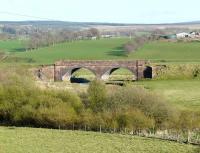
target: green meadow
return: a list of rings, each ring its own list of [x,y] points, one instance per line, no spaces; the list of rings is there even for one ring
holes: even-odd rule
[[[30,58],[37,63],[44,64],[54,63],[55,61],[63,59],[76,60],[102,60],[117,59],[121,59],[126,58],[124,55],[123,48],[123,44],[124,44],[129,40],[125,38],[117,38],[115,39],[111,39],[93,40],[77,41],[73,42],[69,42],[57,44],[54,46],[41,48],[36,50],[25,52],[18,52],[12,55],[22,58]]]
[[[152,80],[148,81],[143,81],[135,82],[134,84],[138,85],[143,86],[147,89],[155,92],[164,96],[170,104],[171,104],[175,107],[179,108],[180,109],[189,109],[199,111],[200,109],[200,80]]]
[[[128,56],[124,55],[123,45],[130,40],[127,38],[117,38],[113,39],[88,40],[80,41],[68,42],[57,44],[54,46],[45,47],[30,51],[26,51],[25,46],[26,42],[14,40],[10,41],[0,41],[0,52],[5,52],[10,53],[10,58],[8,61],[16,60],[14,57],[20,58],[22,63],[25,61],[21,59],[29,59],[28,61],[31,63],[40,64],[48,64],[53,63],[58,60],[64,59],[75,60],[117,60],[124,59],[122,60],[140,59],[144,59],[149,60],[156,63],[165,62],[169,63],[171,62],[175,63],[180,62],[184,63],[187,62],[193,63],[200,62],[200,42],[164,42],[158,41],[149,43],[145,45],[141,48]],[[20,62],[20,60],[17,61]]]
[[[195,146],[183,144],[175,143],[177,142],[164,141],[156,139],[145,138],[128,135],[112,134],[97,133],[93,132],[69,131],[62,130],[42,129],[26,128],[4,127],[0,127],[0,152],[3,153],[65,153],[125,153],[144,153],[142,152],[155,153],[198,153],[199,149]]]
[[[137,59],[145,59],[150,60],[156,62],[176,62],[174,63],[180,62],[184,63],[189,62],[200,62],[200,42],[152,42],[148,44],[147,44],[136,52],[130,55],[130,57]]]
[[[5,41],[0,41],[0,52],[4,52],[11,53],[25,51],[25,43],[24,41],[16,40],[7,40]]]

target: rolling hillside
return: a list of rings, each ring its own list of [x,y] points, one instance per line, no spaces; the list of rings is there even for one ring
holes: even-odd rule
[[[130,54],[128,57],[124,55],[123,45],[130,40],[127,38],[118,38],[114,39],[107,39],[95,40],[81,41],[61,43],[54,46],[46,47],[31,51],[25,51],[25,42],[19,41],[0,41],[0,52],[9,52],[12,57],[17,57],[21,59],[30,59],[25,61],[31,61],[32,63],[45,64],[53,63],[58,60],[64,59],[77,60],[84,60],[88,59],[93,60],[117,60],[122,59],[126,60],[135,59],[145,59],[150,60],[153,62],[183,62],[181,63],[190,62],[200,62],[200,52],[199,50],[200,46],[200,42],[187,42],[189,43],[181,42],[152,42],[144,46],[135,52]],[[12,59],[8,60],[12,62]]]

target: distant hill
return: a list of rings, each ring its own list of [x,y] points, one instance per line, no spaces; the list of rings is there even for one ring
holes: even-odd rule
[[[77,22],[59,21],[40,21],[34,20],[36,21],[0,21],[0,25],[20,26],[29,26],[45,28],[47,27],[54,28],[60,28],[77,29],[93,27],[129,27],[140,28],[149,27],[154,28],[165,27],[169,28],[170,27],[179,27],[179,26],[183,28],[183,27],[186,28],[190,27],[190,28],[194,27],[195,28],[200,29],[200,21],[185,22],[175,23],[171,23],[153,24],[135,24],[117,23],[112,23],[94,22]]]
[[[200,21],[183,22],[175,23],[169,23],[153,24],[139,24],[135,23],[137,24],[128,23],[130,24],[126,23],[114,23],[98,22],[78,22],[62,21],[50,21],[34,20],[32,21],[0,21],[0,24],[18,25],[25,25],[42,26],[50,25],[55,26],[74,26],[72,25],[79,26],[89,26],[96,25],[113,26],[127,26],[144,25],[174,25],[181,24],[179,25],[190,24],[200,24]]]
[[[19,26],[28,25],[38,27],[49,27],[66,28],[79,28],[90,27],[102,25],[103,26],[125,26],[130,25],[132,24],[115,23],[104,23],[88,22],[75,22],[59,21],[0,21],[0,25],[4,25]]]
[[[175,23],[173,24],[184,25],[191,25],[200,24],[200,21],[193,21],[189,22],[185,22]]]

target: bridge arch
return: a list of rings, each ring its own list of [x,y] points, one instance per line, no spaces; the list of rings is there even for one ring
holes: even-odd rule
[[[62,77],[62,80],[65,81],[70,81],[72,83],[83,83],[90,82],[90,80],[94,79],[96,77],[96,73],[93,69],[86,67],[82,66],[78,66],[76,67],[72,67],[66,71]],[[84,77],[88,75],[91,78],[89,79],[86,77]],[[77,72],[79,72],[80,70],[80,74],[77,74]],[[79,77],[76,76],[78,75]]]
[[[153,71],[151,66],[146,66],[144,69],[143,74],[144,78],[148,79],[152,79],[153,75],[152,77],[152,73]]]
[[[138,78],[136,78],[137,76],[137,71],[134,69],[132,69],[128,67],[122,67],[118,66],[120,67],[115,67],[111,68],[104,73],[103,74],[101,77],[101,79],[105,81],[110,79],[110,77],[114,72],[118,70],[123,69],[130,72],[132,76],[130,79],[130,80],[134,80]]]

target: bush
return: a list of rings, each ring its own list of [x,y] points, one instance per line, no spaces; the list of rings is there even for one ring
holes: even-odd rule
[[[106,90],[105,86],[102,82],[98,80],[95,80],[91,82],[88,89],[88,94],[89,98],[88,98],[90,103],[90,105],[89,103],[91,109],[95,112],[99,112],[103,111],[104,105],[105,107],[106,97]]]
[[[33,82],[26,76],[21,75],[21,76],[17,75],[17,72],[12,74],[9,72],[6,73],[8,74],[1,77],[2,80],[7,75],[7,80],[1,82],[0,87],[0,117],[2,120],[2,122],[6,122],[15,125],[23,125],[47,127],[51,127],[55,128],[62,127],[68,127],[77,120],[77,113],[81,113],[83,106],[80,99],[77,95],[68,92],[48,90],[44,91],[35,86]]]
[[[120,111],[122,112],[126,112],[128,108],[129,109],[137,109],[141,110],[144,114],[146,116],[155,120],[155,125],[158,129],[163,127],[165,122],[169,122],[167,121],[171,118],[174,113],[171,112],[174,112],[173,108],[172,108],[166,104],[166,102],[164,98],[152,92],[150,92],[141,87],[136,87],[132,86],[128,86],[120,88],[114,92],[113,91],[109,98],[108,96],[107,108],[111,111],[116,112]]]
[[[166,65],[166,67],[163,67],[159,69],[159,70],[155,72],[155,79],[163,79],[161,80],[166,79],[199,79],[200,77],[200,65],[196,64],[179,64],[173,65],[173,64],[171,65]]]

